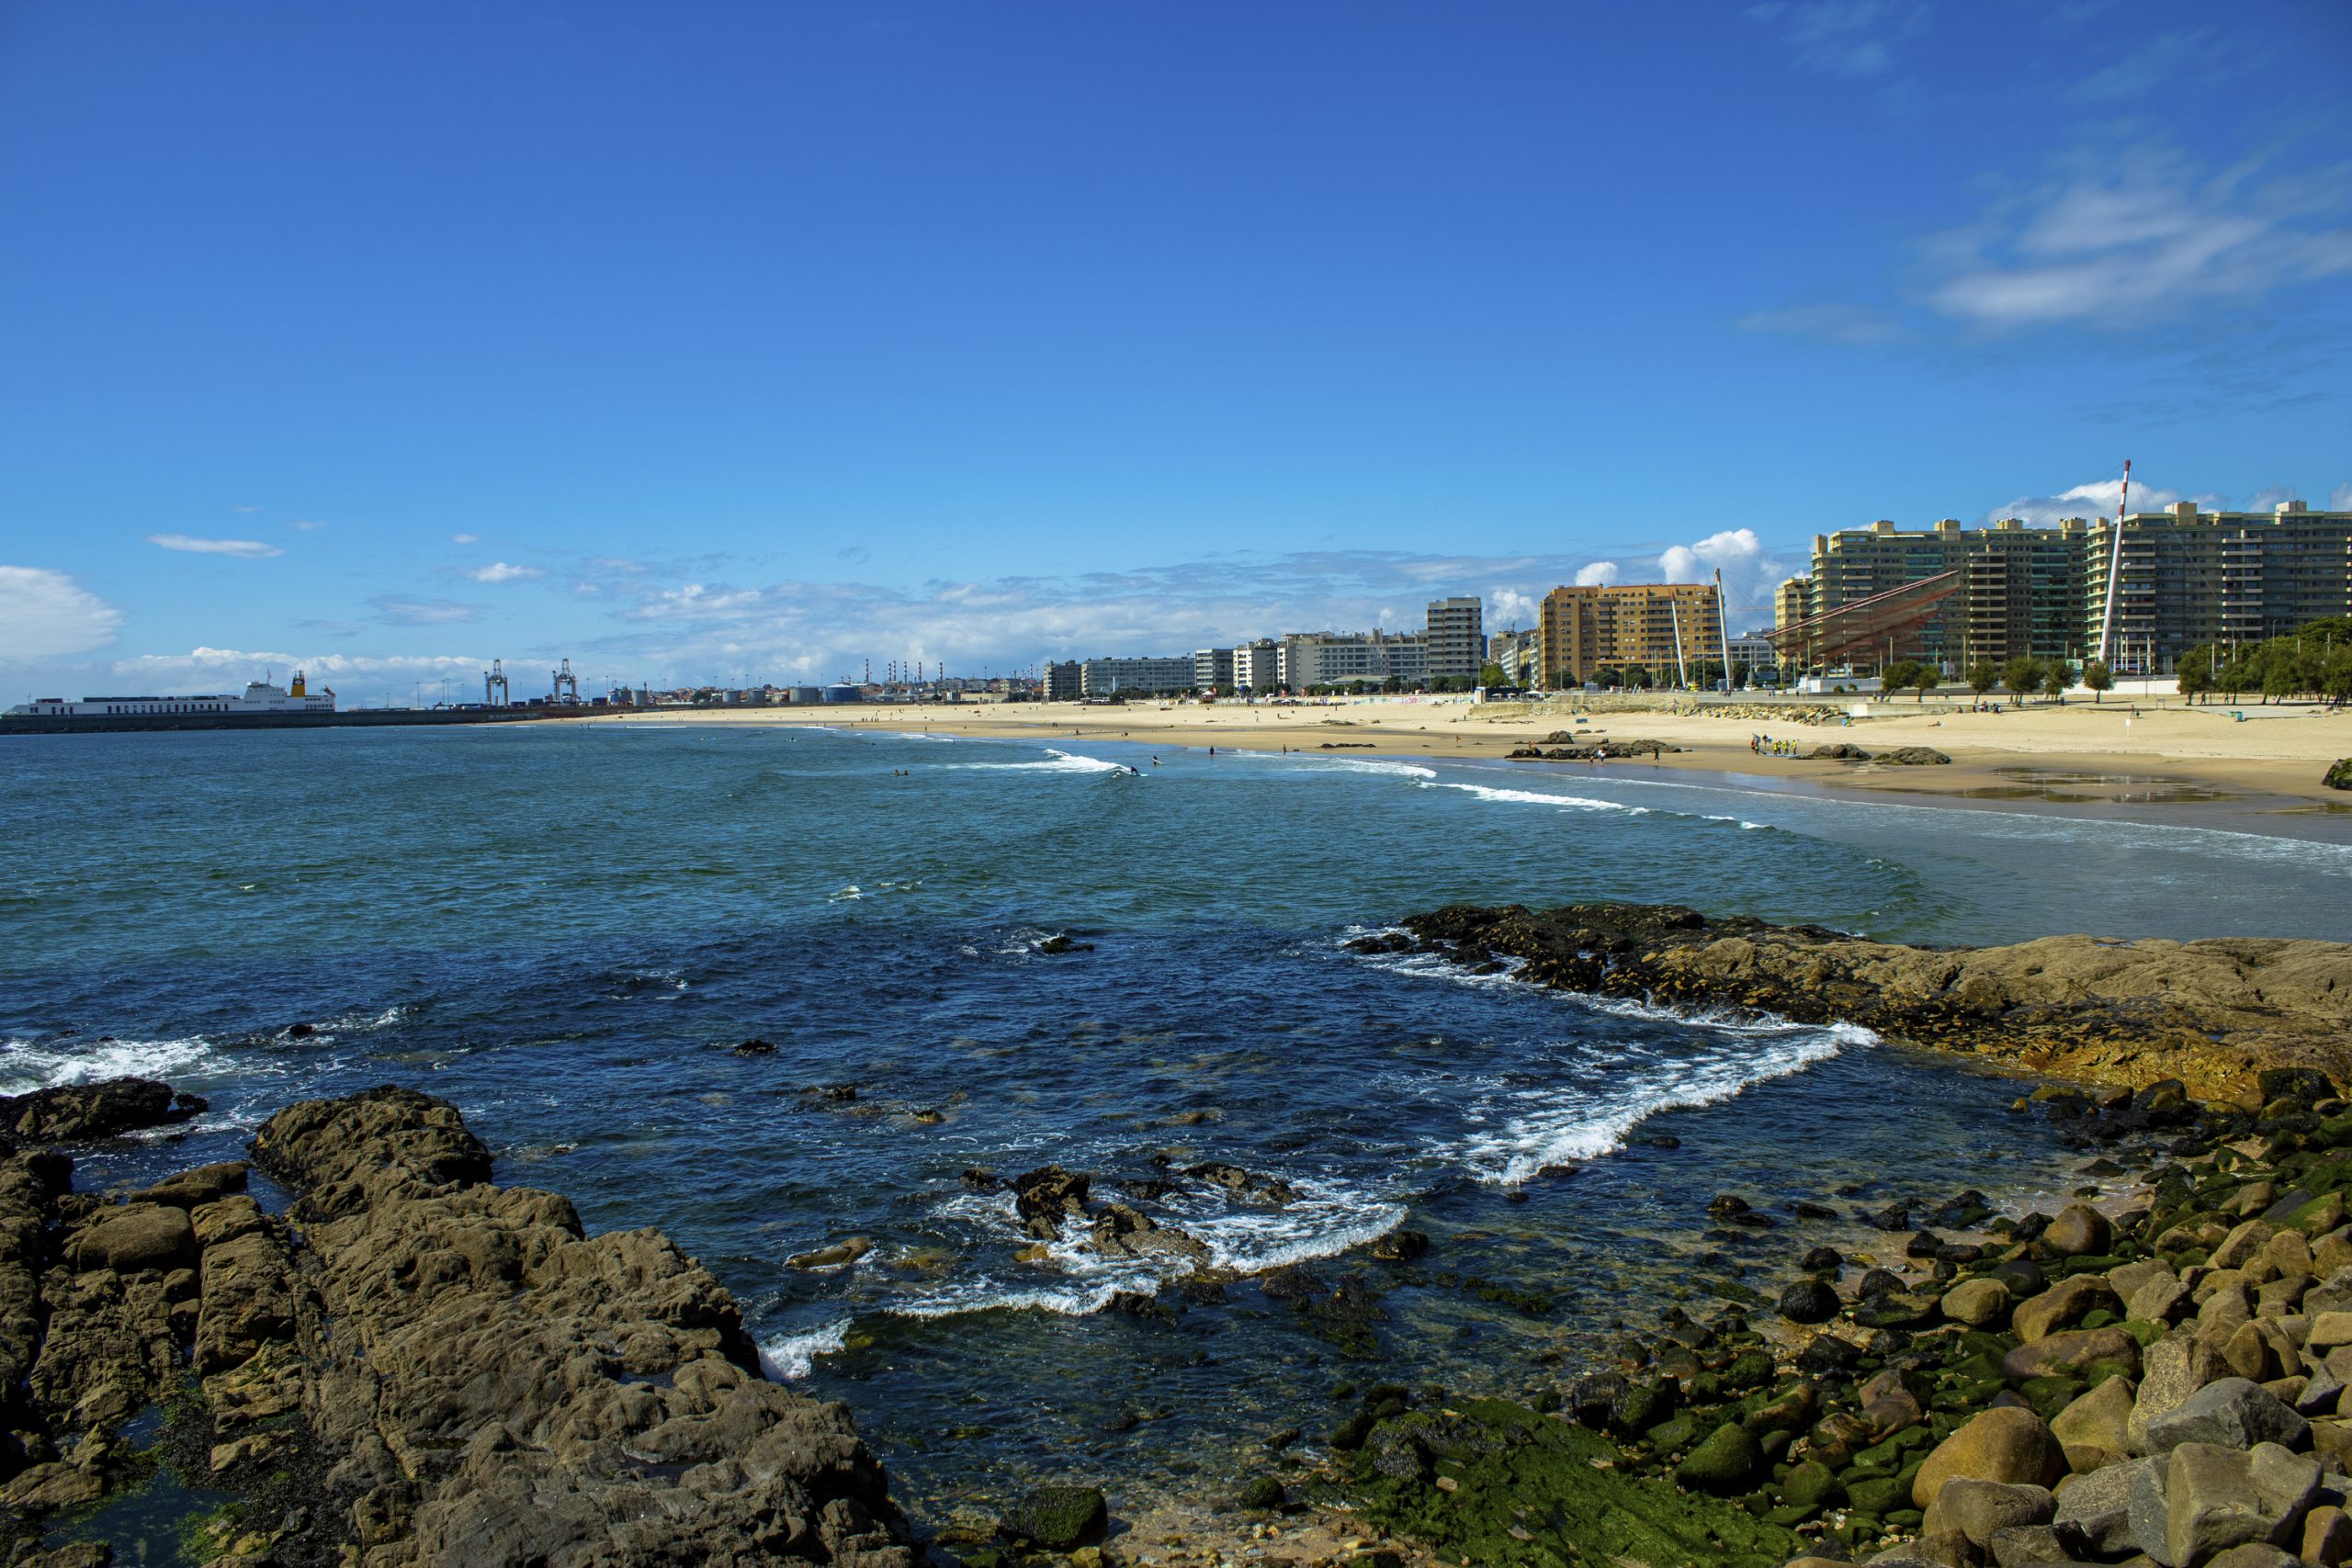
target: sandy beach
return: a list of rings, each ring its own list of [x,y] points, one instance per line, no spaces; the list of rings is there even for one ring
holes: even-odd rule
[[[1801,781],[1818,787],[1948,796],[2186,805],[2219,801],[2352,807],[2352,797],[2321,783],[2330,763],[2352,753],[2352,713],[2305,705],[2183,706],[2179,699],[2047,702],[1983,713],[1952,700],[1838,705],[1838,716],[1806,724],[1829,700],[1595,695],[1477,705],[1465,697],[1392,697],[1255,703],[1152,701],[1114,706],[1044,704],[673,709],[639,715],[600,715],[591,722],[822,725],[1066,742],[1102,739],[1257,750],[1371,750],[1374,755],[1493,758],[1568,730],[1582,743],[1654,739],[1683,750],[1657,756],[1655,765]],[[1838,741],[1873,751],[1927,746],[1951,756],[1951,766],[1893,766],[1757,754],[1749,743],[1759,735],[1794,742],[1801,752]],[[1531,770],[1608,768],[1611,762],[1526,762]]]

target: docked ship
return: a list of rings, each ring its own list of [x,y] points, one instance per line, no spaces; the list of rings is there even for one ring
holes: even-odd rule
[[[514,723],[582,715],[589,711],[574,704],[563,706],[455,706],[339,710],[332,689],[311,694],[300,670],[284,688],[266,680],[248,682],[242,694],[101,696],[70,700],[52,696],[19,705],[0,713],[0,735],[212,729],[269,729],[343,728],[393,728]]]
[[[192,715],[334,714],[336,697],[331,687],[315,695],[308,693],[305,672],[298,670],[289,687],[279,687],[266,680],[248,682],[242,695],[215,694],[175,696],[107,696],[79,699],[43,698],[7,709],[9,717],[98,717]]]

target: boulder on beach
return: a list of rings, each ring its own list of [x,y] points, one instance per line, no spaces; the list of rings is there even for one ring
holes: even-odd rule
[[[1032,1489],[1001,1517],[1000,1530],[1006,1538],[1027,1542],[1050,1551],[1068,1551],[1102,1540],[1108,1528],[1107,1500],[1100,1488],[1078,1485],[1048,1485]]]
[[[2323,777],[2322,783],[2326,787],[2341,790],[2352,790],[2352,758],[2345,758],[2337,761],[2330,766]]]
[[[1919,1469],[1910,1489],[1913,1505],[1923,1509],[1933,1505],[1947,1483],[1963,1479],[2050,1487],[2067,1472],[2063,1450],[2046,1424],[2030,1409],[1995,1406],[1973,1417],[1932,1450]]]

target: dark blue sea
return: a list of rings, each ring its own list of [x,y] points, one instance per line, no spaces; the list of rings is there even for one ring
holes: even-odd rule
[[[1490,764],[1241,755],[1088,741],[1066,747],[778,728],[554,726],[491,730],[9,738],[0,757],[0,1091],[140,1071],[212,1100],[187,1134],[85,1158],[85,1188],[235,1154],[258,1122],[289,1100],[395,1081],[450,1099],[497,1153],[502,1179],[569,1193],[592,1228],[660,1226],[734,1290],[776,1374],[849,1401],[916,1517],[938,1521],[1043,1474],[1104,1481],[1125,1504],[1227,1490],[1273,1431],[1328,1427],[1333,1384],[1373,1377],[1519,1392],[1558,1380],[1662,1305],[1775,1285],[1775,1241],[1704,1235],[1714,1192],[1857,1207],[1976,1187],[2014,1208],[2064,1194],[2077,1169],[2039,1122],[2004,1113],[2018,1086],[1846,1030],[1683,1017],[1343,950],[1346,938],[1449,901],[1671,900],[1909,940],[1988,942],[2083,930],[2121,935],[2345,934],[2352,907],[2352,849],[2290,818],[2004,810],[1829,798],[1690,773],[1536,772]],[[1207,1243],[1216,1264],[1248,1273],[1296,1263],[1326,1287],[1354,1278],[1370,1307],[1341,1323],[1248,1279],[1140,1314],[1114,1309],[1163,1281],[1068,1239],[1027,1258],[1010,1198],[963,1173],[1012,1176],[1052,1161]],[[1255,1203],[1182,1171],[1222,1160],[1289,1184],[1292,1202]],[[1432,1238],[1418,1261],[1380,1261],[1372,1244],[1401,1226]],[[832,1268],[788,1261],[856,1238],[867,1250]],[[1059,932],[1092,949],[1047,957],[1036,943]]]

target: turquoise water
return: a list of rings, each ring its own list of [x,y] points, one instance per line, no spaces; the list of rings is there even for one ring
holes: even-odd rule
[[[2260,818],[2004,812],[1827,798],[1693,775],[993,742],[791,729],[584,726],[503,732],[23,737],[0,745],[0,1090],[141,1070],[213,1098],[187,1137],[92,1155],[85,1186],[227,1155],[288,1100],[395,1080],[451,1099],[499,1156],[502,1178],[569,1192],[592,1227],[662,1226],[735,1290],[777,1373],[850,1400],[918,1516],[938,1518],[1043,1472],[1105,1479],[1124,1499],[1227,1488],[1271,1431],[1327,1427],[1330,1386],[1377,1373],[1513,1390],[1558,1375],[1672,1295],[1771,1283],[1772,1241],[1701,1234],[1716,1190],[1855,1205],[1977,1187],[2017,1202],[2073,1182],[2043,1130],[1998,1113],[2016,1089],[1840,1030],[1692,1020],[1343,951],[1347,936],[1449,900],[1668,899],[1916,940],[1992,941],[2086,929],[2120,935],[2342,934],[2352,905],[2352,846],[2278,836]],[[1012,1175],[1054,1161],[1201,1240],[1221,1267],[1309,1272],[1186,1295],[1158,1271],[1065,1241],[1028,1259],[1007,1197],[963,1173]],[[1225,1160],[1290,1184],[1291,1202],[1251,1203],[1182,1170]],[[1402,1225],[1432,1237],[1425,1258],[1385,1263],[1371,1244]],[[858,1237],[870,1248],[846,1266],[795,1267],[787,1259]],[[1093,948],[1053,958],[1035,943],[1060,931]]]

